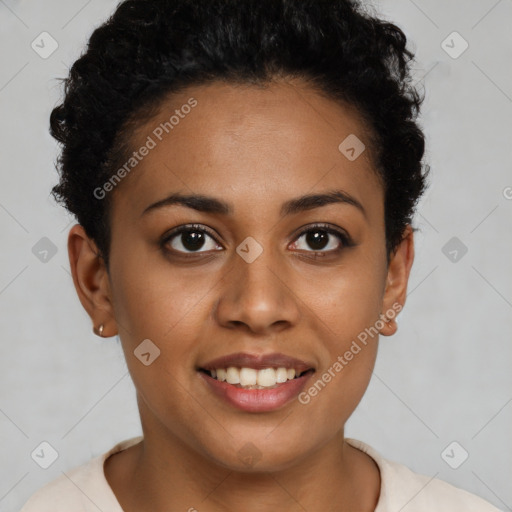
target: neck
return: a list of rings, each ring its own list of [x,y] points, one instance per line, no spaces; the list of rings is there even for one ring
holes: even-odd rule
[[[375,462],[369,456],[344,442],[343,430],[313,453],[307,454],[293,464],[277,470],[257,470],[257,464],[245,471],[235,471],[222,466],[214,460],[185,444],[179,439],[166,432],[151,429],[151,437],[144,430],[144,441],[110,458],[105,462],[105,475],[123,509],[127,512],[138,510],[165,510],[209,512],[273,512],[277,510],[289,512],[303,512],[307,510],[335,510],[339,512],[371,512],[375,510],[380,490],[380,474]]]

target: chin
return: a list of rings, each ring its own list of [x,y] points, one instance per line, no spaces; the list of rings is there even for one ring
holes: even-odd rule
[[[293,467],[302,457],[306,456],[307,451],[303,441],[291,442],[277,436],[269,442],[268,430],[260,436],[243,436],[243,438],[232,438],[228,444],[225,443],[226,438],[223,439],[223,445],[213,452],[209,450],[210,458],[218,465],[232,471],[243,473],[278,472]]]

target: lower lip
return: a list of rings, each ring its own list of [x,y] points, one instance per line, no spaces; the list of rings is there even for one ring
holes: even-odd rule
[[[302,376],[285,382],[275,388],[269,389],[247,389],[239,388],[224,381],[222,382],[199,370],[199,375],[203,378],[213,392],[225,400],[231,405],[239,409],[249,412],[267,412],[279,409],[294,399],[301,391],[304,387],[307,381],[314,372],[308,372]]]

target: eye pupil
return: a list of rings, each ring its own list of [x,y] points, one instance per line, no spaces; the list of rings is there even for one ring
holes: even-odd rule
[[[315,250],[319,250],[324,249],[328,242],[328,236],[327,232],[319,230],[311,231],[307,234],[307,244]]]
[[[182,243],[184,247],[188,250],[193,251],[201,249],[205,242],[204,237],[204,233],[197,231],[188,231],[183,233],[182,234]]]

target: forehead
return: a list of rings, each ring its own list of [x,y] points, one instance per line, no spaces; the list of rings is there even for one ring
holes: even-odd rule
[[[132,148],[140,156],[115,190],[114,207],[141,213],[150,201],[156,201],[173,192],[199,193],[221,197],[234,204],[242,202],[245,208],[262,206],[262,202],[275,202],[279,205],[290,197],[327,189],[349,188],[351,194],[359,196],[380,191],[380,181],[373,166],[368,131],[355,109],[328,99],[300,83],[276,83],[263,87],[215,82],[211,84],[191,87],[162,101],[157,115],[140,126],[132,138]],[[352,148],[358,153],[364,148],[355,160]],[[142,152],[144,146],[151,149]]]

